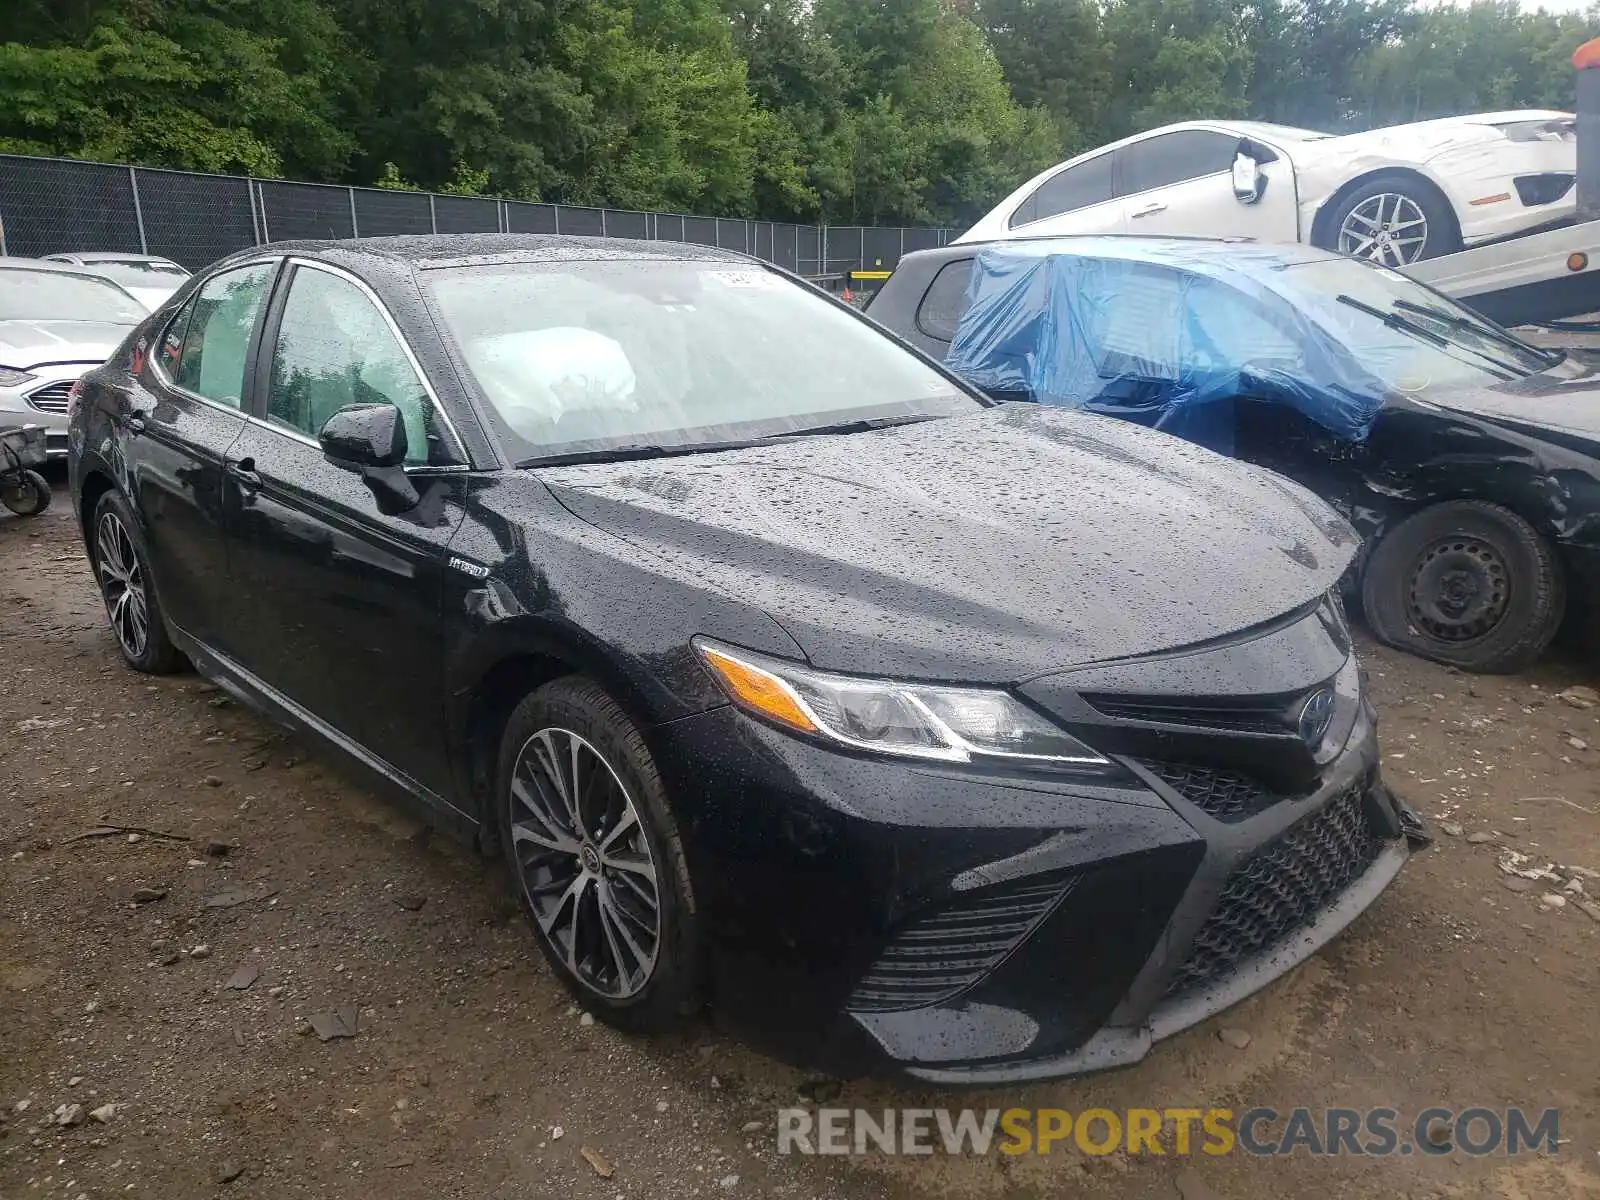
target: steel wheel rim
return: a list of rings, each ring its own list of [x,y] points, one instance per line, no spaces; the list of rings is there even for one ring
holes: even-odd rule
[[[537,924],[568,970],[588,988],[607,999],[620,1000],[639,994],[651,979],[660,947],[660,900],[656,866],[635,798],[603,755],[580,734],[554,726],[536,731],[520,748],[511,774],[511,844],[525,898]]]
[[[1362,201],[1346,216],[1339,230],[1338,249],[1353,257],[1368,259],[1393,268],[1419,260],[1426,246],[1429,230],[1427,218],[1416,201],[1403,193],[1382,193]]]
[[[1497,549],[1484,540],[1468,535],[1436,540],[1419,557],[1409,579],[1407,613],[1412,624],[1438,641],[1458,644],[1478,640],[1491,632],[1506,618],[1511,598],[1510,576],[1503,557]]]
[[[128,531],[115,513],[107,512],[98,520],[96,538],[96,567],[111,625],[125,653],[134,660],[142,656],[148,643],[149,615],[145,581],[142,568]]]

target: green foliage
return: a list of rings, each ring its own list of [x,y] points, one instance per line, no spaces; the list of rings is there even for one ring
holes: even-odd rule
[[[443,192],[810,221],[966,223],[1043,166],[1105,141],[1178,119],[1239,116],[1339,130],[1494,108],[1572,106],[1571,50],[1600,31],[1600,3],[1580,15],[1521,9],[1515,0],[1421,7],[1408,0],[12,0],[0,5],[0,150]]]
[[[0,44],[0,149],[200,169],[325,177],[342,172],[355,143],[340,125],[340,110],[348,95],[349,77],[340,75],[342,64],[359,60],[345,45],[342,32],[316,0],[192,4],[147,0],[139,4],[68,6],[84,14],[77,23],[42,22],[32,30],[66,28],[67,35],[44,40],[8,14],[0,25],[9,39]]]

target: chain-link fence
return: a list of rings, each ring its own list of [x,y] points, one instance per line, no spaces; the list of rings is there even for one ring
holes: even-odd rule
[[[869,278],[891,270],[904,252],[943,245],[954,233],[945,229],[820,226],[528,202],[430,193],[313,184],[0,154],[0,255],[37,256],[59,252],[102,251],[159,255],[194,270],[236,250],[271,241],[435,233],[518,232],[684,241],[730,249],[769,261],[802,275],[848,280],[854,272]]]

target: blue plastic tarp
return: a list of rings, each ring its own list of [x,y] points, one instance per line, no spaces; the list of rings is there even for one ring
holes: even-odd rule
[[[1235,397],[1282,403],[1343,438],[1364,439],[1388,389],[1333,333],[1324,319],[1331,297],[1299,293],[1291,267],[1306,254],[1298,247],[1110,238],[993,245],[975,256],[966,310],[957,327],[946,365],[987,392],[1022,394],[1040,403],[1079,408],[1129,419],[1230,451]]]

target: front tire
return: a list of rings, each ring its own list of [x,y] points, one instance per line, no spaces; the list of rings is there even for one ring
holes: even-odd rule
[[[1436,505],[1404,519],[1379,541],[1367,561],[1362,580],[1363,607],[1373,632],[1389,645],[1473,672],[1502,673],[1523,669],[1543,652],[1558,631],[1566,608],[1563,572],[1554,548],[1524,519],[1504,507],[1477,501],[1457,501]]]
[[[101,496],[94,509],[91,528],[90,555],[114,635],[126,661],[135,669],[150,674],[172,674],[185,666],[183,657],[170,640],[137,521],[120,493],[109,490]]]
[[[1461,250],[1459,224],[1448,200],[1430,186],[1404,173],[1378,174],[1339,200],[1324,224],[1318,244],[1325,248],[1393,268]]]
[[[519,703],[508,721],[499,754],[496,795],[500,838],[516,888],[548,962],[585,1007],[613,1025],[638,1033],[673,1027],[700,1008],[699,922],[681,842],[661,778],[640,732],[616,702],[592,681],[571,675],[541,687]]]

